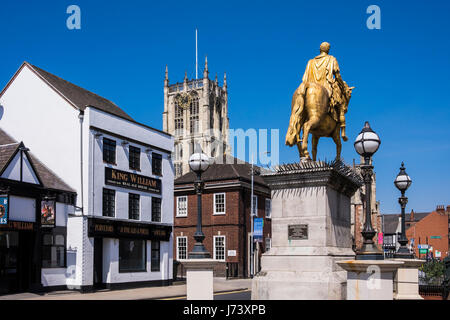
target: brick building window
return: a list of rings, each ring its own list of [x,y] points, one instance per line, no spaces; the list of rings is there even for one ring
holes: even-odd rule
[[[225,236],[214,236],[214,259],[217,260],[225,261]]]
[[[139,220],[139,211],[140,203],[139,205],[140,200],[140,196],[137,194],[129,193],[129,219],[138,220]]]
[[[154,175],[158,175],[161,176],[162,174],[162,155],[157,153],[152,153],[152,172]]]
[[[161,222],[161,200],[160,198],[152,197],[152,221],[157,222]]]
[[[181,196],[177,197],[177,208],[176,215],[179,217],[186,217],[188,212],[187,203],[188,199],[187,196]]]
[[[214,214],[225,214],[225,203],[226,205],[225,198],[225,193],[218,193],[214,194]]]
[[[187,259],[187,241],[188,241],[186,236],[181,236],[177,237],[177,260],[180,260]]]
[[[103,205],[102,212],[103,216],[114,217],[115,215],[115,190],[114,190],[103,188]]]
[[[115,164],[116,160],[116,141],[107,138],[103,138],[103,160],[108,163]]]
[[[265,199],[265,217],[267,218],[271,218],[271,199]]]
[[[129,149],[129,168],[132,169],[136,170],[140,170],[140,148],[134,147],[135,146],[130,146]]]
[[[271,238],[267,237],[266,239],[265,237],[265,252],[268,252],[270,250],[271,246]]]
[[[252,214],[256,217],[257,217],[258,208],[257,207],[258,201],[258,197],[255,195],[253,195],[253,210]]]

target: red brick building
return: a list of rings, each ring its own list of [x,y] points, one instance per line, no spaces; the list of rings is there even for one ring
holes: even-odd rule
[[[437,206],[436,210],[430,213],[416,222],[414,210],[410,214],[406,216],[406,235],[409,240],[409,243],[414,242],[414,249],[416,257],[425,258],[424,254],[419,255],[418,244],[427,244],[432,247],[431,252],[436,259],[436,252],[440,253],[440,260],[444,259],[449,253],[449,246],[450,240],[449,235],[450,223],[449,219],[450,215],[450,206],[445,207],[443,206]]]
[[[250,269],[250,238],[251,222],[250,218],[251,198],[251,164],[245,163],[243,164],[213,164],[202,175],[202,179],[205,183],[202,199],[202,230],[205,235],[204,245],[213,258],[220,261],[214,271],[215,276],[223,277],[227,276],[238,277],[248,277]],[[196,230],[197,218],[197,196],[194,189],[194,181],[196,177],[192,171],[175,180],[174,193],[174,260],[180,261],[187,258],[188,254],[193,248],[195,241],[193,237]],[[262,241],[255,246],[255,266],[258,271],[261,254],[271,248],[270,190],[259,175],[254,175],[254,208],[257,218],[264,218],[263,235]],[[184,271],[179,269],[178,275]]]

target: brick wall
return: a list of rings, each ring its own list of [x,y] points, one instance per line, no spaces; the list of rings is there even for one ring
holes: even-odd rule
[[[248,188],[238,187],[232,188],[224,188],[212,190],[205,189],[202,198],[202,230],[205,235],[204,245],[207,251],[214,257],[214,236],[225,236],[225,262],[219,263],[215,269],[214,276],[226,277],[226,263],[238,263],[238,277],[244,277],[248,276],[248,235],[250,231],[250,197],[251,193]],[[188,252],[192,251],[195,241],[193,237],[196,230],[197,218],[197,195],[191,191],[177,192],[176,190],[174,199],[175,203],[174,208],[174,259],[176,259],[176,245],[177,237],[186,235],[188,243]],[[176,217],[176,206],[177,196],[188,196],[188,212],[187,217]],[[214,194],[225,192],[225,198],[226,214],[214,214]],[[268,188],[266,193],[255,191],[255,193],[258,197],[258,217],[265,217],[265,199],[271,197]],[[270,219],[265,219],[263,231],[264,237],[271,236],[271,226]],[[260,244],[260,256],[265,250],[265,242]],[[236,256],[228,256],[228,250],[236,250]]]
[[[419,244],[428,244],[433,247],[433,256],[435,256],[435,249],[442,253],[441,260],[447,256],[449,249],[449,224],[450,206],[448,206],[446,210],[442,207],[439,207],[438,210],[432,212],[406,230],[406,235],[410,242],[414,238],[416,256],[419,257],[419,253],[417,246]],[[438,235],[440,239],[430,238]],[[420,257],[425,258],[424,253]]]

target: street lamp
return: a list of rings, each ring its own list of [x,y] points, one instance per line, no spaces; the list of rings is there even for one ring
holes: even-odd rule
[[[194,183],[195,190],[197,194],[197,229],[194,235],[196,242],[194,246],[193,251],[189,253],[188,258],[191,259],[196,259],[211,258],[211,256],[204,246],[203,243],[205,236],[202,231],[202,198],[201,200],[202,192],[204,187],[204,183],[201,179],[201,174],[207,170],[210,164],[208,156],[203,153],[193,153],[189,159],[189,165],[193,172],[196,172],[197,178]]]
[[[405,191],[408,189],[412,182],[411,178],[408,175],[405,170],[404,164],[402,161],[401,167],[399,173],[394,181],[395,186],[399,189],[401,193],[401,197],[399,199],[399,203],[401,206],[401,235],[398,241],[400,243],[400,247],[394,256],[396,258],[412,259],[413,255],[407,247],[408,241],[406,236],[405,217],[405,209],[408,199],[405,195]]]
[[[366,212],[364,229],[361,233],[364,239],[363,245],[356,255],[356,260],[383,260],[384,258],[383,253],[375,246],[373,239],[376,233],[372,226],[371,217],[371,187],[372,183],[373,167],[370,163],[370,160],[373,155],[378,149],[381,143],[379,136],[371,129],[369,123],[366,121],[364,126],[354,143],[355,150],[364,158],[364,163],[361,167],[361,172],[365,185],[365,208]]]

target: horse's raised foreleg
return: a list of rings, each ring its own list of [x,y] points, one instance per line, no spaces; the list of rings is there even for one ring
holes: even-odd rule
[[[335,142],[336,146],[336,160],[340,160],[341,149],[342,147],[340,132],[340,128],[338,125],[333,133],[332,137],[334,142]]]
[[[316,136],[317,135],[312,134],[312,151],[313,161],[316,161],[317,157],[317,150],[318,142],[320,137]]]

